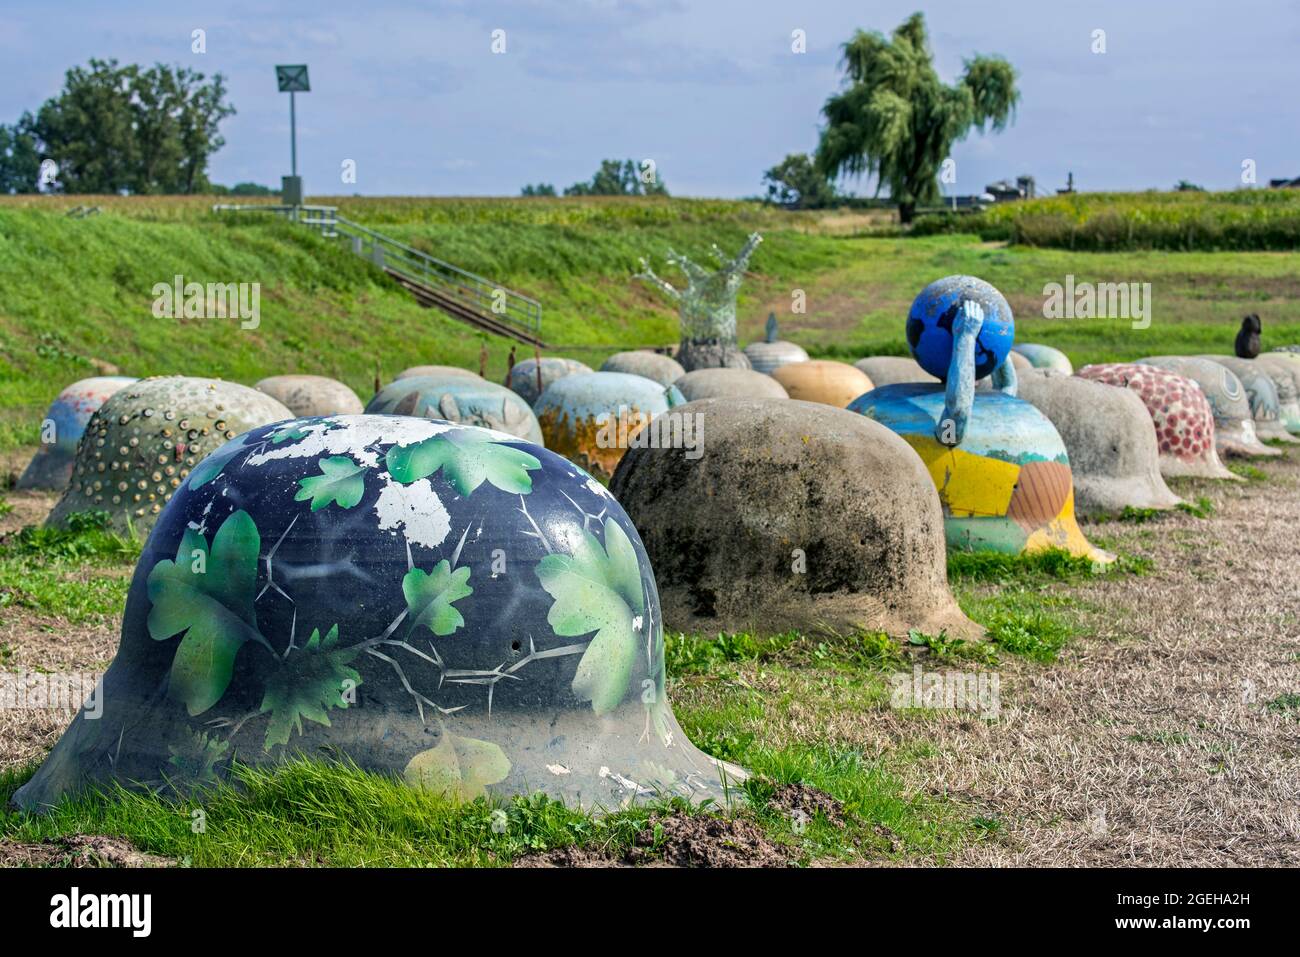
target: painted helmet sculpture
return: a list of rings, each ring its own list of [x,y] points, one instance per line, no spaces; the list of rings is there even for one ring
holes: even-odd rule
[[[764,340],[748,344],[743,351],[754,371],[770,375],[775,369],[788,364],[808,361],[809,357],[806,351],[795,343],[778,339],[778,326],[775,313],[770,313],[767,321]]]
[[[293,418],[292,413],[277,400],[244,385],[212,379],[172,376],[142,379],[113,393],[92,416],[80,441],[70,484],[46,520],[48,525],[61,525],[72,512],[107,511],[113,529],[122,533],[133,531],[144,537],[176,490],[196,471],[203,473],[207,457],[239,434],[262,425]]]
[[[1017,553],[1059,548],[1104,564],[1115,557],[1089,544],[1075,518],[1073,478],[1066,446],[1051,422],[1031,404],[1016,397],[1017,380],[1009,355],[1014,333],[1014,318],[1004,298],[990,285],[972,277],[952,277],[931,284],[921,293],[908,316],[908,338],[921,365],[944,380],[944,385],[911,383],[882,387],[857,398],[848,408],[879,421],[903,437],[922,458],[937,488],[944,513],[946,538],[950,548]],[[986,303],[994,308],[995,330],[983,341]],[[976,393],[975,382],[986,367],[994,388]]]
[[[1073,366],[1067,355],[1062,351],[1047,345],[1035,343],[1018,343],[1011,346],[1013,353],[1024,357],[1033,368],[1057,370],[1067,375],[1073,374]]]
[[[41,445],[17,482],[17,488],[61,491],[66,488],[72,475],[78,444],[94,412],[113,394],[136,379],[132,377],[104,376],[80,380],[63,389],[49,407],[41,428]]]
[[[542,434],[536,418],[528,404],[514,391],[479,377],[403,377],[386,386],[370,400],[365,410],[369,414],[392,414],[444,420],[455,423],[493,429],[513,435],[536,444],[542,444]]]
[[[1140,364],[1147,364],[1167,369],[1196,382],[1210,403],[1215,419],[1215,442],[1220,455],[1243,456],[1273,456],[1281,454],[1281,450],[1264,445],[1259,439],[1247,391],[1241,381],[1227,367],[1205,359],[1186,356],[1156,356],[1135,360]]]
[[[1203,392],[1193,380],[1156,366],[1131,363],[1085,365],[1078,373],[1081,378],[1129,389],[1141,399],[1151,417],[1156,433],[1160,470],[1163,477],[1196,477],[1235,480],[1239,479],[1223,465],[1216,450],[1214,413]]]
[[[638,375],[610,372],[596,372],[567,376],[551,383],[533,406],[548,447],[604,481],[609,480],[627,448],[653,437],[653,432],[642,433],[654,418],[685,401],[679,390]]]
[[[602,365],[600,371],[637,375],[657,382],[665,386],[670,386],[686,372],[685,367],[669,356],[645,350],[634,350],[617,353],[609,357]]]
[[[1255,361],[1262,367],[1273,380],[1278,392],[1279,402],[1279,411],[1283,426],[1292,434],[1300,434],[1300,357],[1288,353],[1270,352],[1259,355]]]
[[[359,414],[363,408],[362,402],[353,390],[343,383],[324,376],[301,374],[291,374],[265,378],[257,382],[254,387],[281,402],[296,416],[301,417],[340,414]]]
[[[1239,379],[1246,391],[1257,436],[1262,440],[1295,442],[1283,421],[1281,392],[1277,380],[1259,360],[1223,355],[1204,355],[1197,357],[1223,366]],[[1286,386],[1291,387],[1291,381],[1286,379]]]
[[[508,387],[521,396],[531,407],[549,384],[564,376],[579,373],[589,373],[593,371],[589,366],[575,359],[559,357],[544,357],[539,361],[534,358],[527,358],[516,363],[510,371]]]
[[[463,798],[543,792],[585,807],[610,809],[658,795],[727,801],[725,781],[740,781],[745,772],[715,761],[687,742],[665,696],[663,635],[654,578],[635,527],[603,486],[562,458],[508,434],[410,417],[358,415],[295,420],[253,430],[221,449],[217,471],[187,482],[162,514],[137,567],[128,597],[120,645],[91,719],[84,709],[15,801],[28,808],[46,805],[90,782],[186,788],[222,777],[233,760],[261,766],[329,751],[371,771],[402,776],[411,786]]]
[[[824,404],[843,409],[856,398],[875,387],[872,380],[860,369],[852,365],[832,360],[809,360],[804,362],[784,364],[770,374],[786,391],[791,399]]]

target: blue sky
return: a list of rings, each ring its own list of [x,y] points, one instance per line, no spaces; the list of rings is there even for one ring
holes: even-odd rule
[[[1218,189],[1239,184],[1243,159],[1256,161],[1259,181],[1300,173],[1300,135],[1295,94],[1300,33],[1300,0],[1196,0],[920,2],[776,2],[769,0],[517,0],[510,2],[376,0],[210,3],[84,0],[22,5],[7,2],[0,34],[0,119],[8,123],[59,90],[65,68],[96,56],[143,63],[165,61],[225,74],[238,114],[222,124],[227,143],[211,164],[214,181],[275,183],[288,169],[288,96],[275,93],[274,63],[308,62],[314,91],[299,97],[299,165],[310,193],[514,195],[524,183],[546,181],[561,187],[588,177],[603,157],[651,158],[674,195],[737,196],[758,194],[762,172],[789,153],[814,149],[822,102],[839,87],[839,47],[858,28],[889,31],[917,8],[926,13],[939,72],[950,82],[975,52],[1004,54],[1019,70],[1022,101],[1015,125],[1001,135],[973,135],[955,147],[958,193],[978,192],[991,180],[1030,172],[1044,188],[1060,187],[1071,169],[1081,189],[1168,188],[1181,177]],[[356,162],[357,183],[345,186],[339,172],[348,158]],[[791,31],[806,31],[807,53],[791,53]],[[194,29],[206,30],[206,54],[191,52]],[[492,30],[505,30],[506,53],[492,53]],[[1091,52],[1095,29],[1106,30],[1106,54]]]

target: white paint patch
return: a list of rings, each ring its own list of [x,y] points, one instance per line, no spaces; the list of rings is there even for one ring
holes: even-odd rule
[[[571,773],[570,769],[565,766],[557,764],[549,764],[545,766],[549,772],[555,775],[567,775]]]
[[[329,417],[301,428],[307,435],[298,441],[286,440],[278,446],[268,446],[268,450],[249,456],[245,461],[245,465],[258,466],[272,460],[333,455],[349,455],[360,465],[373,468],[379,464],[378,454],[369,447],[377,443],[401,446],[413,444],[450,429],[447,423],[406,416],[343,415]]]
[[[381,530],[402,530],[410,543],[431,548],[441,545],[450,533],[450,516],[427,479],[422,479],[408,485],[403,485],[385,477],[385,484],[375,504],[375,511],[379,519],[378,526]]]
[[[609,499],[613,499],[612,495],[606,487],[592,477],[588,477],[585,483],[587,488],[596,495]]]

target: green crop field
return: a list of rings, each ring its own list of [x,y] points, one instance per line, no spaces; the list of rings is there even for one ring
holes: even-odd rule
[[[711,242],[733,252],[751,230],[764,234],[739,300],[741,340],[758,338],[769,310],[781,317],[783,334],[817,355],[853,359],[872,353],[903,353],[903,317],[915,293],[934,278],[961,271],[979,275],[1001,288],[1016,310],[1019,340],[1048,342],[1066,350],[1077,364],[1166,352],[1229,351],[1240,317],[1250,311],[1263,316],[1266,346],[1300,341],[1300,253],[1264,251],[1222,253],[1149,250],[1094,252],[1015,245],[962,233],[907,237],[876,213],[791,213],[752,202],[669,199],[462,199],[317,197],[312,201],[339,206],[341,214],[537,298],[544,306],[543,336],[552,349],[595,365],[619,349],[671,343],[677,336],[673,304],[632,277],[643,254],[663,277],[680,279],[663,261],[670,248],[706,260]],[[488,347],[488,376],[503,376],[510,345],[417,305],[402,289],[332,240],[262,214],[224,218],[210,213],[210,197],[7,197],[0,201],[0,449],[34,444],[45,407],[63,385],[110,365],[129,375],[186,373],[251,383],[271,373],[316,372],[340,378],[367,398],[377,371],[388,377],[408,365],[438,362],[477,368],[481,346]],[[237,319],[158,319],[152,314],[153,286],[179,275],[198,282],[260,282],[262,319],[257,329],[240,329]],[[1151,282],[1152,326],[1136,331],[1127,319],[1043,319],[1043,285],[1069,276],[1079,282]],[[1247,218],[1300,207],[1262,192],[1250,203],[1233,194],[1180,194],[1163,205],[1175,210],[1237,210]],[[1140,208],[1141,198],[1073,197],[1095,219],[1099,210]],[[63,212],[78,204],[101,206],[100,216],[70,219]],[[1015,217],[1020,204],[986,214]],[[807,310],[791,311],[801,297]]]

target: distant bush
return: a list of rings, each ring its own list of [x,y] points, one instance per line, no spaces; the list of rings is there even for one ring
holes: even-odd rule
[[[1172,193],[1078,194],[1002,204],[973,215],[946,213],[922,217],[916,224],[912,234],[975,233],[986,241],[1005,241],[1021,245],[1072,249],[1080,251],[1158,250],[1176,251],[1289,250],[1300,248],[1300,190],[1254,190],[1220,193],[1185,190]]]

